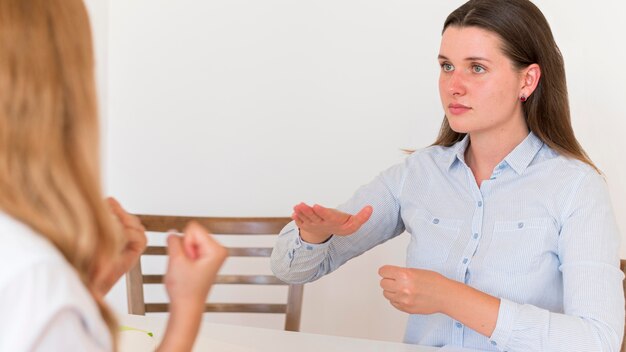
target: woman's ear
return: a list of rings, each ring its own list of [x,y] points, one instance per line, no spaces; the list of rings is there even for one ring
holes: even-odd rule
[[[541,67],[537,64],[531,64],[522,71],[521,82],[521,95],[528,97],[533,93],[537,86],[539,82],[541,75]]]

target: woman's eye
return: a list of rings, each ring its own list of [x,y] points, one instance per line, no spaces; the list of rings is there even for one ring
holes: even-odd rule
[[[473,67],[472,65],[472,69],[474,73],[483,73],[485,72],[485,68],[483,67],[478,65],[474,65]]]
[[[453,71],[454,67],[450,64],[448,63],[444,63],[442,64],[441,65],[441,66],[444,72],[448,72]]]

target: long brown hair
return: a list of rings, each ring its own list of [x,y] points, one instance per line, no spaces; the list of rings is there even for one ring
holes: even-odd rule
[[[120,252],[121,238],[120,232],[104,202],[100,186],[99,153],[99,136],[91,32],[87,12],[81,0],[0,0],[0,209],[29,226],[50,241],[60,251],[75,270],[98,304],[103,318],[109,326],[115,343],[115,320],[99,295],[95,294],[94,279],[103,270],[103,263],[111,260]]]
[[[523,110],[529,129],[550,147],[565,156],[579,160],[590,165],[599,172],[577,140],[572,129],[563,58],[552,34],[549,24],[540,10],[530,0],[470,0],[454,11],[447,18],[443,27],[444,32],[449,26],[462,27],[477,27],[498,34],[503,44],[502,51],[510,59],[517,69],[521,70],[534,63],[539,65],[542,73],[538,86],[523,105]],[[452,130],[444,116],[439,134],[433,145],[451,146],[462,139],[466,135]]]

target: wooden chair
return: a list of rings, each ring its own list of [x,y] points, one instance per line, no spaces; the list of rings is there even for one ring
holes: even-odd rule
[[[626,260],[622,259],[620,262],[620,267],[622,271],[626,274]],[[626,352],[626,324],[625,327],[625,334],[623,342],[621,348],[621,352]],[[626,297],[626,280],[625,281],[624,279],[623,284],[625,295],[625,299]]]
[[[204,312],[270,313],[281,313],[286,315],[284,329],[288,331],[299,331],[303,291],[303,285],[290,285],[281,281],[273,275],[218,275],[214,285],[289,285],[286,304],[206,303]],[[208,229],[212,233],[218,235],[268,235],[277,234],[291,219],[286,217],[266,218],[231,218],[137,215],[148,232],[166,232],[171,229],[182,230],[187,223],[192,220],[196,221]],[[126,274],[128,309],[129,314],[143,315],[155,312],[168,312],[168,303],[145,303],[143,285],[148,284],[162,284],[164,275],[143,275],[141,267],[141,260],[137,265]],[[258,247],[252,248],[232,247],[228,248],[230,257],[270,257],[272,247]],[[166,255],[166,246],[148,246],[143,255]]]

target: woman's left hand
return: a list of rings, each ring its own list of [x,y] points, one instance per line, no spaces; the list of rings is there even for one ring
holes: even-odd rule
[[[444,295],[446,283],[450,280],[442,275],[432,271],[387,265],[379,268],[379,274],[382,278],[380,282],[384,297],[388,299],[393,306],[399,310],[412,314],[431,314],[441,312],[444,305]]]
[[[125,243],[121,252],[116,261],[112,262],[107,270],[103,270],[101,276],[98,280],[97,289],[101,295],[105,295],[122,276],[127,272],[136,264],[147,245],[147,238],[145,234],[145,229],[137,217],[125,211],[116,199],[109,197],[107,202],[114,216],[121,226],[124,236]]]

